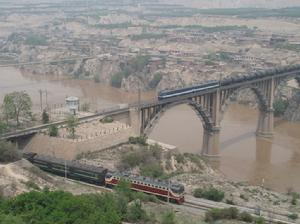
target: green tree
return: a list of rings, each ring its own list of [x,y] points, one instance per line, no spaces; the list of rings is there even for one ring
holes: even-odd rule
[[[94,82],[99,83],[100,82],[100,78],[99,74],[95,75],[94,76]]]
[[[6,117],[7,123],[9,118],[11,118],[16,119],[17,123],[18,126],[19,124],[19,120],[20,116],[26,116],[31,115],[31,111],[32,103],[31,99],[27,93],[23,91],[19,92],[13,92],[5,95],[3,103],[3,110]]]
[[[161,73],[156,73],[153,78],[149,83],[149,88],[152,89],[156,88],[159,83],[161,80],[163,76]]]
[[[0,120],[0,135],[5,133],[7,130],[8,129],[7,124],[6,124]]]
[[[43,124],[45,124],[49,123],[49,115],[46,111],[45,109],[42,114],[42,120]]]
[[[9,224],[7,223],[16,224],[25,224],[25,222],[23,222],[21,217],[17,217],[12,215],[8,215],[2,214],[0,212],[0,224]]]
[[[67,129],[69,133],[70,137],[74,139],[75,137],[76,128],[78,124],[78,120],[74,115],[70,115],[67,120]]]
[[[10,142],[6,141],[0,141],[0,162],[12,162],[20,159],[21,158],[21,154],[20,153],[16,147],[16,145]]]
[[[122,72],[118,72],[114,74],[111,78],[111,84],[113,87],[120,88],[122,83],[123,77]]]
[[[57,137],[58,135],[58,127],[55,125],[50,125],[48,128],[48,130],[49,136],[53,137]]]
[[[276,117],[281,116],[284,114],[288,106],[288,102],[284,100],[280,99],[281,100],[276,100],[273,105],[274,110],[274,114]]]

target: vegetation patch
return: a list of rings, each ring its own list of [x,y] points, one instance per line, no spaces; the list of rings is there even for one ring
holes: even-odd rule
[[[218,202],[222,201],[225,195],[224,192],[213,187],[209,187],[211,188],[205,189],[199,188],[195,189],[193,195],[197,198],[203,198],[214,201]]]
[[[0,141],[0,162],[13,162],[18,160],[21,159],[21,154],[17,148],[15,144],[12,143],[7,141]]]
[[[274,116],[277,117],[284,115],[285,112],[288,107],[288,101],[280,99],[278,100],[276,100],[273,104],[274,112]]]
[[[153,76],[152,80],[148,83],[150,84],[148,84],[150,89],[155,89],[159,83],[162,79],[163,75],[161,73],[157,73]]]
[[[139,72],[142,72],[147,65],[149,64],[150,60],[150,56],[148,55],[139,55],[134,58],[128,61],[126,65],[122,64],[120,67],[121,70],[118,72],[112,75],[111,80],[110,79],[112,87],[120,88],[122,83],[123,78],[127,78],[131,75],[135,75]]]
[[[58,135],[58,127],[55,125],[53,124],[48,127],[48,132],[50,137],[57,137]]]
[[[219,209],[215,208],[210,210],[206,212],[205,216],[205,220],[206,222],[213,223],[218,220],[239,220],[248,223],[263,224],[265,223],[265,219],[262,217],[257,217],[257,218],[246,212],[244,212],[240,213],[237,208],[232,207],[230,208]]]
[[[129,143],[132,144],[137,144],[145,146],[148,145],[147,142],[147,137],[145,136],[140,136],[136,137],[129,137]]]
[[[144,33],[136,35],[131,35],[130,38],[131,40],[135,41],[149,39],[159,39],[163,38],[167,36],[166,34],[156,33]]]
[[[139,167],[141,174],[141,175],[150,177],[157,178],[164,176],[164,171],[162,166],[160,162],[161,161],[162,153],[162,148],[157,145],[153,146],[150,145],[146,146],[142,146],[137,150],[124,154],[121,159],[119,166],[119,169],[124,170],[132,169],[136,167]]]
[[[25,44],[35,46],[44,46],[48,45],[47,41],[47,37],[42,35],[32,34],[28,34],[30,35],[27,35],[25,40]]]
[[[111,117],[109,117],[111,116],[105,117],[99,121],[102,123],[111,123],[115,120]]]

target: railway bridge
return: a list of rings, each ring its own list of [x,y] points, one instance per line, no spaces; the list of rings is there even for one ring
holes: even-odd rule
[[[295,65],[286,67],[243,75],[239,77],[220,80],[218,87],[193,93],[170,98],[171,99],[157,101],[145,104],[141,104],[137,111],[139,118],[139,130],[140,134],[149,134],[164,112],[173,107],[180,104],[186,104],[191,106],[195,111],[202,122],[204,130],[202,152],[203,155],[210,157],[217,157],[219,154],[219,137],[221,128],[220,124],[227,106],[232,96],[243,89],[250,89],[256,95],[259,106],[259,116],[256,133],[258,136],[266,138],[272,138],[273,132],[273,111],[273,102],[280,85],[291,79],[296,79],[300,84],[300,65]]]
[[[221,128],[220,125],[226,108],[230,101],[231,96],[237,93],[243,89],[251,89],[256,96],[259,104],[259,116],[256,133],[259,137],[271,138],[273,134],[273,102],[280,85],[291,79],[296,79],[300,84],[300,65],[295,65],[286,67],[243,75],[237,77],[221,79],[217,87],[206,89],[188,94],[180,95],[163,100],[158,100],[147,102],[134,103],[125,108],[116,108],[108,110],[92,115],[80,118],[80,121],[85,122],[105,116],[112,116],[117,120],[121,120],[131,125],[137,135],[148,135],[164,113],[164,112],[177,105],[186,104],[192,107],[202,122],[204,130],[202,152],[203,155],[213,158],[219,156],[219,137]],[[50,124],[30,128],[23,130],[5,134],[0,136],[0,140],[21,141],[26,142],[28,138],[48,128]],[[52,123],[58,125],[63,125],[66,121]]]

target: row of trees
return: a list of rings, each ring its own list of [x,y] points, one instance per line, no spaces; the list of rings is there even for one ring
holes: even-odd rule
[[[0,120],[0,134],[5,133],[9,128],[9,121],[13,119],[16,121],[17,126],[19,126],[21,117],[24,118],[32,118],[32,102],[30,97],[24,90],[19,92],[13,92],[5,95],[3,102],[2,107],[1,107],[4,120]],[[67,129],[71,138],[75,138],[75,129],[77,125],[78,121],[75,116],[69,116],[67,120]],[[58,128],[53,125],[49,127],[49,136],[58,136]],[[44,110],[42,114],[42,121],[45,125],[50,122],[49,114]]]
[[[137,223],[148,223],[175,224],[175,216],[173,212],[166,212],[159,221],[154,214],[148,214],[142,206],[142,202],[150,201],[154,202],[157,200],[154,196],[150,196],[142,193],[137,193],[130,190],[128,183],[122,182],[117,188],[115,193],[73,195],[69,193],[61,191],[50,191],[46,189],[42,191],[34,191],[22,194],[10,199],[0,198],[0,224],[5,223],[23,224],[28,223],[36,224],[43,223],[66,223],[105,224],[120,224],[124,222]]]

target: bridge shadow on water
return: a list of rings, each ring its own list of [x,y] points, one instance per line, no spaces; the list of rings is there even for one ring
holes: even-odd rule
[[[222,142],[221,141],[220,148],[222,150],[223,150],[233,145],[234,144],[241,142],[242,142],[253,137],[255,137],[255,133],[252,131],[241,135],[239,135],[229,139]]]

